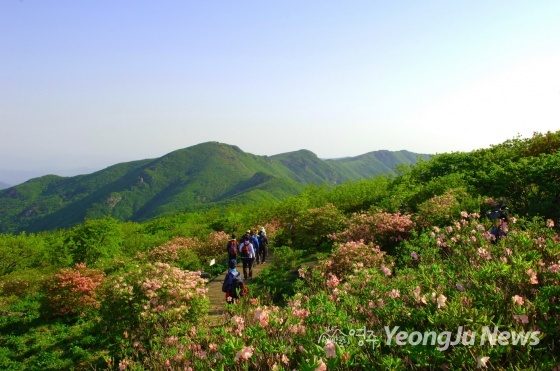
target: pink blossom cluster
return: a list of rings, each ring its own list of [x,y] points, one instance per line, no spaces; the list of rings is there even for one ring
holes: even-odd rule
[[[241,350],[236,353],[235,360],[238,361],[247,361],[252,356],[254,351],[254,347],[250,347],[244,346]]]
[[[268,326],[269,322],[269,315],[270,311],[266,308],[260,308],[260,307],[255,310],[254,315],[254,319],[258,321],[259,322],[261,327],[264,328]]]
[[[205,240],[195,246],[194,249],[200,259],[206,261],[210,260],[214,258],[222,256],[226,245],[230,238],[230,235],[222,231],[217,232],[211,232],[205,239]]]
[[[103,305],[101,313],[109,329],[128,333],[137,345],[138,352],[143,352],[149,348],[149,339],[144,339],[144,334],[165,331],[178,325],[197,324],[202,320],[200,316],[207,304],[205,280],[200,277],[200,272],[190,272],[173,266],[167,263],[157,262],[137,266],[119,275],[112,276],[110,284],[106,285]],[[165,341],[173,341],[172,337]]]
[[[172,263],[178,261],[187,250],[192,250],[196,251],[201,249],[202,242],[197,237],[191,238],[176,237],[164,244],[150,250],[147,254],[149,261]]]
[[[189,312],[190,308],[188,304],[191,299],[206,296],[205,280],[200,278],[200,272],[192,272],[173,267],[166,263],[157,262],[148,266],[147,274],[141,286],[143,293],[147,300],[144,304],[143,311],[139,314],[144,318],[158,318],[162,312],[166,312],[166,318],[172,317],[178,319]]]
[[[98,300],[97,289],[101,284],[105,276],[103,272],[99,270],[87,268],[84,263],[80,263],[69,269],[62,269],[46,282],[45,286],[48,304],[55,315],[67,315],[82,314],[89,309],[94,308],[99,308],[100,304]]]
[[[345,275],[354,271],[354,267],[358,264],[360,265],[360,269],[365,268],[371,268],[379,266],[383,261],[385,252],[380,251],[379,247],[372,244],[366,244],[362,241],[351,241],[345,243],[337,244],[334,251],[329,258],[324,264],[323,269],[327,272],[337,277],[342,277]]]
[[[402,215],[398,213],[388,213],[384,212],[366,213],[354,213],[350,218],[348,222],[348,228],[343,232],[330,235],[329,237],[335,241],[345,242],[352,241],[362,241],[367,244],[372,243],[387,245],[407,239],[415,226],[410,215]]]

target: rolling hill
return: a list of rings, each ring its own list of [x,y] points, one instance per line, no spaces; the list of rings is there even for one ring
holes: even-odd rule
[[[259,156],[244,152],[235,146],[214,142],[208,142],[172,152],[162,157],[117,164],[92,174],[69,177],[50,175],[32,179],[22,184],[0,191],[0,233],[12,233],[22,231],[37,231],[71,226],[80,223],[86,218],[95,218],[110,215],[120,220],[141,221],[167,213],[195,210],[212,206],[267,199],[278,199],[298,193],[308,184],[339,184],[349,180],[371,177],[383,173],[392,173],[395,165],[415,163],[419,157],[430,158],[426,155],[419,155],[405,151],[375,151],[360,156],[333,160],[322,160],[309,150],[303,150],[271,156]]]

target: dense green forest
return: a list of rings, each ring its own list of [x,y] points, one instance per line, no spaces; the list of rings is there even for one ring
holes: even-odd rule
[[[121,221],[114,216],[91,217],[70,228],[0,235],[0,368],[8,370],[106,369],[339,370],[372,369],[553,369],[560,364],[557,344],[560,339],[560,236],[556,225],[560,222],[560,132],[536,133],[529,139],[515,138],[479,151],[440,154],[414,164],[399,166],[396,173],[352,180],[336,185],[310,184],[297,194],[216,204],[211,208],[154,217],[143,222]],[[231,234],[263,226],[268,232],[274,259],[249,286],[250,294],[237,305],[225,305],[225,325],[208,326],[209,301],[199,271],[209,271],[209,260],[216,259],[222,272],[225,268],[225,244]],[[500,208],[508,218],[507,235],[497,239],[489,232],[499,219],[490,218]],[[279,161],[290,162],[289,155]]]
[[[69,177],[50,175],[33,179],[0,192],[0,233],[35,232],[52,229],[72,227],[82,222],[85,218],[96,219],[108,216],[120,221],[142,221],[179,212],[196,211],[236,204],[276,201],[300,193],[307,184],[336,184],[384,173],[393,174],[395,165],[416,163],[417,158],[430,158],[426,155],[419,155],[404,151],[375,151],[360,156],[334,160],[321,160],[311,151],[303,150],[271,156],[259,156],[244,152],[235,146],[214,142],[208,142],[172,152],[160,158],[117,164],[92,174]]]

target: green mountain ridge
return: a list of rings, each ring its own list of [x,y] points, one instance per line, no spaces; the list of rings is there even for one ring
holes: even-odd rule
[[[360,156],[334,160],[322,160],[309,150],[302,150],[270,156],[259,156],[244,152],[236,146],[215,142],[208,142],[171,152],[159,158],[117,164],[91,174],[66,177],[51,175],[43,176],[0,191],[0,233],[31,232],[71,226],[83,222],[84,218],[96,218],[108,215],[120,220],[142,221],[168,213],[197,210],[215,206],[269,199],[276,200],[299,193],[307,184],[338,184],[351,180],[370,177],[383,173],[391,174],[395,165],[415,163],[418,158],[428,159],[429,155],[419,155],[405,151],[375,151]]]

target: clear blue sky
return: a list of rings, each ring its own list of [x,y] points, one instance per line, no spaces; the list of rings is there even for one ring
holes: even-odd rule
[[[215,1],[3,0],[0,6],[0,169],[25,170],[86,167],[97,170],[119,162],[158,157],[171,151],[207,141],[231,143],[250,153],[270,155],[306,148],[323,158],[353,156],[380,149],[433,153],[468,151],[500,143],[517,136],[530,137],[533,133],[560,130],[560,1]]]

